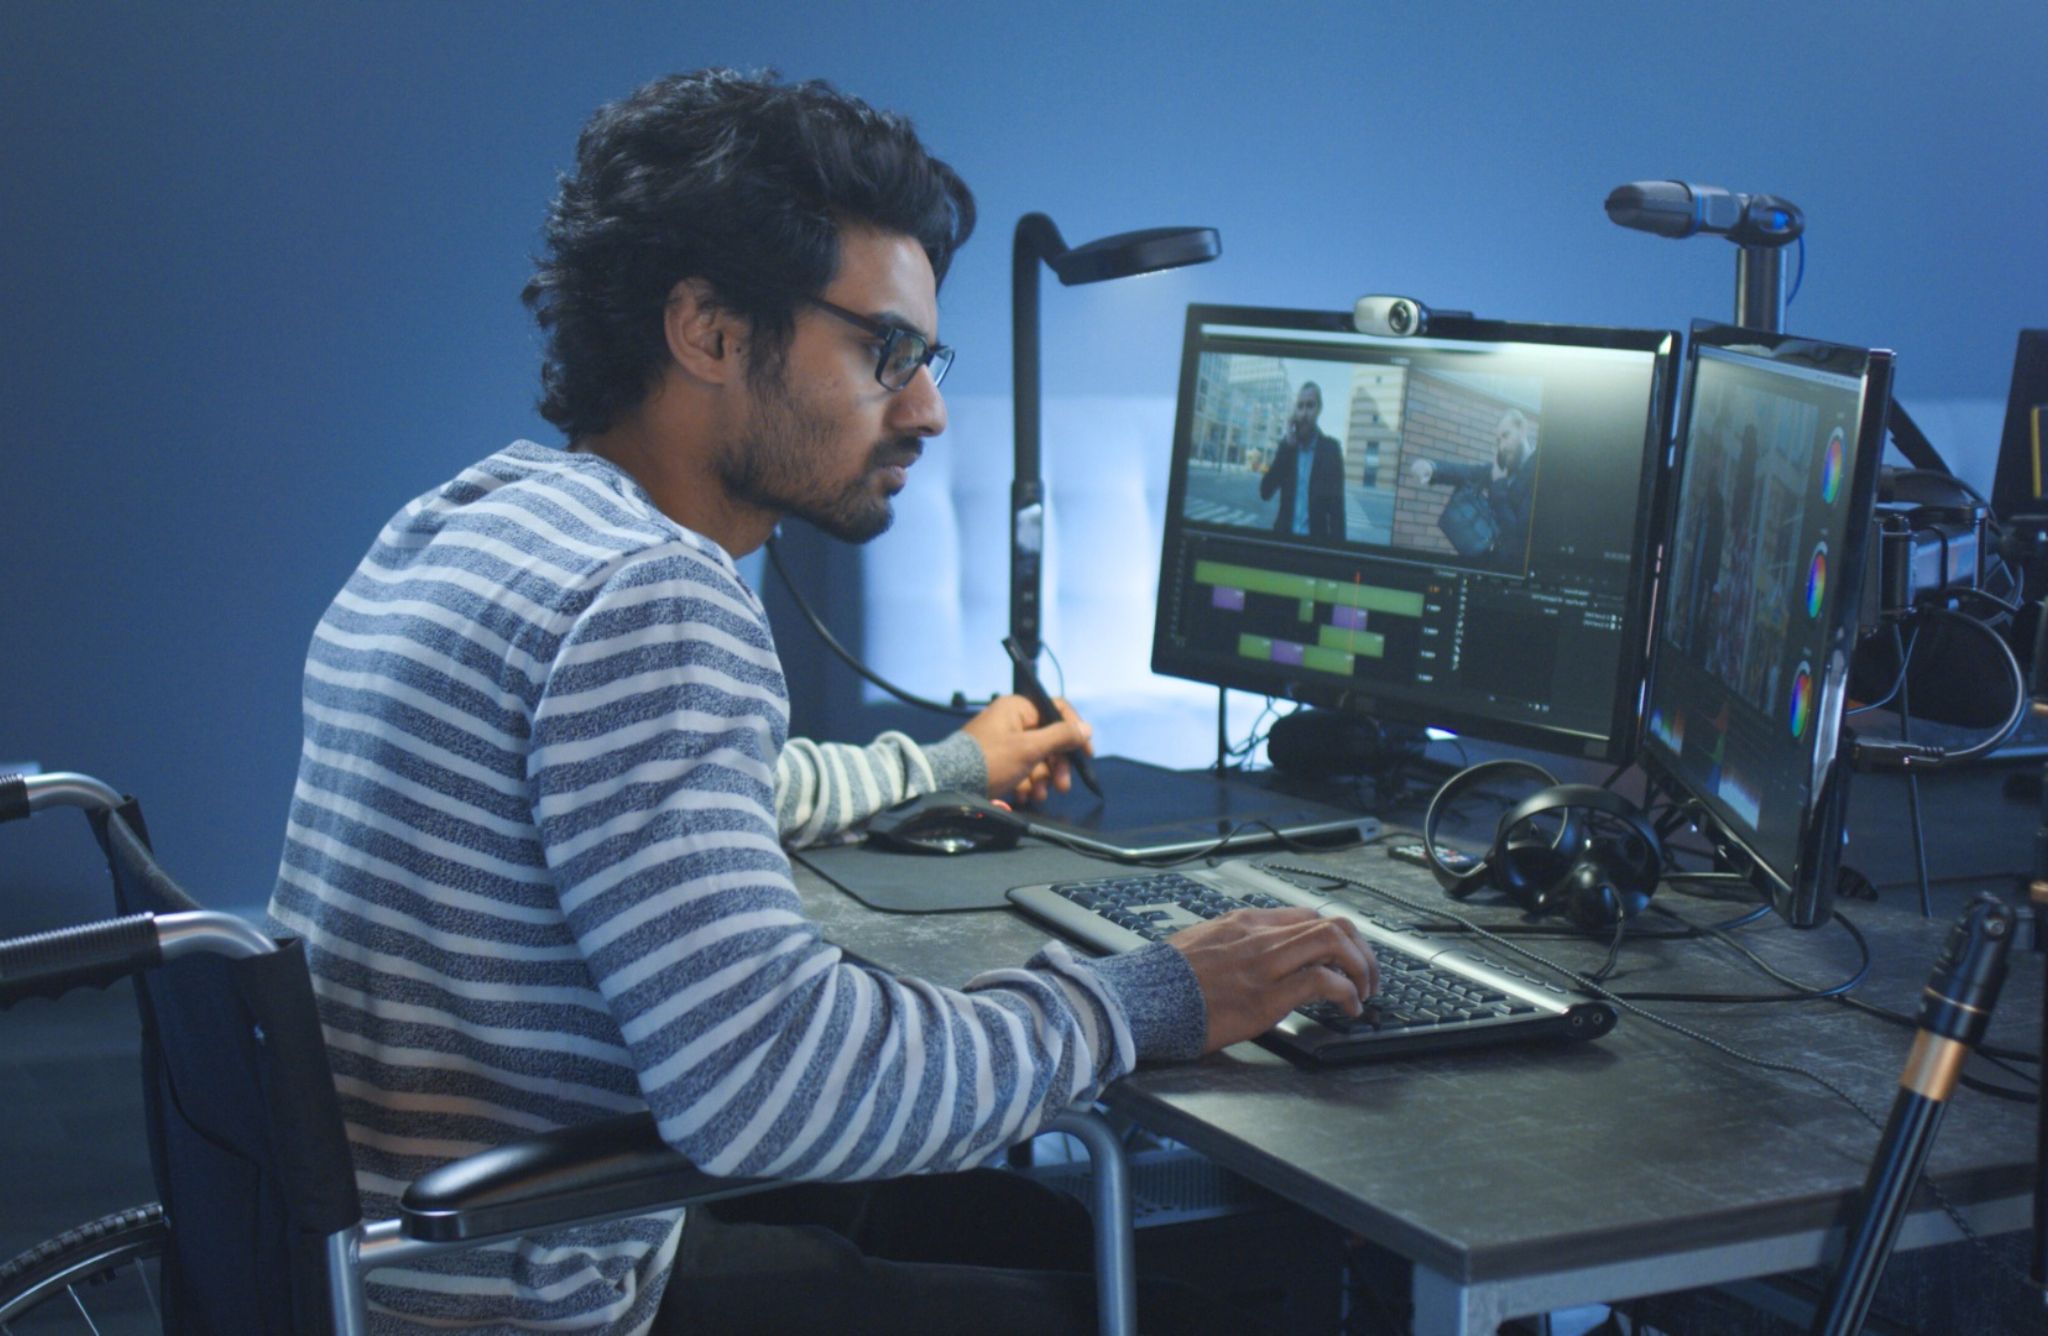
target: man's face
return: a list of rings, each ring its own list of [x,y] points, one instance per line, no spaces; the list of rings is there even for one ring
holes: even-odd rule
[[[806,305],[800,307],[779,374],[749,377],[750,412],[746,426],[720,459],[720,475],[732,499],[803,519],[836,538],[862,543],[884,532],[893,520],[890,498],[905,486],[907,469],[921,456],[924,439],[945,430],[945,404],[925,367],[901,391],[887,391],[875,377],[879,341],[828,313]],[[839,271],[820,295],[835,304],[879,322],[910,327],[935,342],[937,338],[936,284],[927,256],[911,237],[851,226],[841,231]]]
[[[1312,387],[1304,386],[1298,394],[1291,419],[1293,431],[1297,439],[1306,439],[1315,429],[1322,407],[1319,392]]]

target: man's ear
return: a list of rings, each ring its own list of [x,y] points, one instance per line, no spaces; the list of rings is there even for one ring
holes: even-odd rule
[[[664,309],[664,333],[670,355],[683,370],[697,379],[716,384],[735,382],[744,371],[746,321],[718,303],[709,284],[699,277],[680,280],[672,289]]]

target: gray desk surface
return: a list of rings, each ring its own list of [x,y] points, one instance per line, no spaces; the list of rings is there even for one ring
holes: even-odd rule
[[[1455,1053],[1434,1058],[1310,1072],[1246,1044],[1196,1063],[1141,1070],[1110,1089],[1110,1106],[1462,1286],[1619,1265],[1670,1254],[1822,1232],[1847,1218],[1879,1133],[1838,1098],[1801,1076],[1760,1070],[1629,1014],[1612,1035],[1597,1044]],[[1912,1033],[1830,1002],[1738,1006],[1649,1002],[1648,1009],[1747,1053],[1828,1076],[1884,1119]],[[916,916],[879,914],[808,874],[800,879],[807,906],[835,942],[889,970],[956,985],[983,969],[1025,959],[1046,934],[1008,911]],[[2031,1190],[2034,1109],[1958,1090],[1930,1160],[1931,1176],[1952,1201],[1995,1229],[2015,1227],[2014,1203]],[[1920,920],[1909,892],[1889,888],[1878,905],[1844,905],[1869,939],[1877,962],[1859,998],[1910,1012],[1948,925],[1972,886],[1940,887],[1933,921]],[[1624,948],[1617,991],[1777,991],[1776,985],[1725,949],[1695,941],[1634,941]],[[1855,968],[1856,951],[1838,926],[1800,934],[1766,918],[1740,937],[1781,970],[1815,984],[1834,983]],[[1997,827],[2004,850],[2028,810],[1959,788],[1945,795],[1930,786],[1930,830],[1937,841],[1974,840]],[[2042,974],[2038,955],[2015,954],[1990,1042],[2032,1052],[2038,1045]],[[1361,876],[1425,905],[1450,904],[1427,874],[1368,849],[1305,860]],[[1602,942],[1517,939],[1567,965],[1590,970],[1606,953]],[[1727,905],[1661,891],[1657,902],[1701,923],[1730,915]],[[1512,909],[1481,908],[1482,922],[1518,922]],[[1813,1257],[1791,1256],[1756,1273],[1813,1264]]]

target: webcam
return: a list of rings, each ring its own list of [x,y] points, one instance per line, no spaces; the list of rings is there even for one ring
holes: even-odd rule
[[[1358,299],[1353,310],[1353,325],[1359,332],[1373,335],[1407,337],[1427,333],[1430,314],[1428,308],[1418,300],[1401,296],[1369,295]]]

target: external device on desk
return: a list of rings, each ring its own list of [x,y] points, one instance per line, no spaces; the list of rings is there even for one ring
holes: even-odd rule
[[[1085,850],[1122,858],[1174,856],[1287,840],[1328,845],[1357,842],[1377,835],[1381,823],[1359,812],[1289,796],[1258,785],[1204,772],[1182,772],[1114,756],[1096,759],[1102,786],[1100,797],[1076,791],[1051,795],[1043,805],[1019,813],[1030,833]]]
[[[1632,747],[1646,646],[1660,466],[1667,444],[1679,345],[1676,332],[1511,323],[1429,312],[1426,334],[1362,334],[1352,313],[1193,305],[1186,325],[1152,665],[1162,674],[1559,752],[1620,761]]]
[[[904,852],[948,854],[1006,850],[1017,846],[1025,825],[1010,811],[982,798],[961,792],[941,791],[918,795],[886,809],[871,819],[866,831],[868,840],[881,848]]]
[[[1241,908],[1303,906],[1350,919],[1370,944],[1381,969],[1381,991],[1355,1019],[1329,1004],[1313,1004],[1288,1015],[1259,1041],[1278,1052],[1314,1063],[1346,1063],[1488,1044],[1536,1040],[1597,1038],[1612,1029],[1616,1013],[1607,1003],[1578,1001],[1554,986],[1461,946],[1419,937],[1330,896],[1311,892],[1247,862],[1233,862],[1208,871],[1160,872],[1096,881],[1020,887],[1009,894],[1019,908],[1085,945],[1113,954],[1166,938],[1183,927]]]
[[[1849,768],[1841,726],[1859,606],[1858,592],[1891,391],[1892,354],[1698,322],[1689,347],[1684,406],[1676,444],[1671,551],[1652,650],[1641,759],[1654,778],[1697,804],[1725,856],[1749,872],[1791,924],[1810,927],[1830,919],[1840,859]]]

